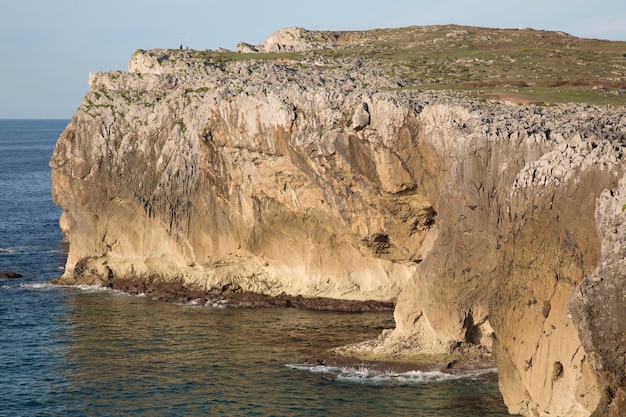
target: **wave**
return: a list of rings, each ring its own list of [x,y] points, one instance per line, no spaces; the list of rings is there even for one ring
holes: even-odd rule
[[[365,367],[338,367],[323,365],[313,365],[304,363],[302,364],[287,364],[285,366],[291,369],[307,371],[317,374],[321,374],[323,378],[340,382],[346,382],[379,386],[383,385],[406,386],[421,385],[467,379],[473,380],[482,378],[497,372],[497,368],[491,368],[476,370],[471,370],[454,373],[449,373],[437,371],[414,371],[402,372],[380,371],[375,370]]]
[[[61,285],[60,287],[76,290],[86,294],[101,293],[105,293],[135,297],[145,297],[146,293],[130,294],[121,290],[116,289],[101,285],[97,284],[81,284],[79,285]]]
[[[180,303],[181,305],[195,307],[203,307],[220,308],[224,308],[228,306],[228,301],[219,299],[212,299],[196,298],[198,299],[193,299],[186,302]]]
[[[37,282],[35,283],[24,283],[20,284],[20,288],[24,288],[38,290],[48,290],[53,289],[58,286],[53,285],[49,282]]]
[[[100,285],[92,285],[83,284],[79,285],[67,286],[67,288],[71,288],[86,293],[112,292],[113,290],[107,287]]]
[[[50,282],[37,282],[33,283],[26,283],[20,284],[20,288],[25,288],[37,290],[53,290],[63,288],[77,290],[84,293],[112,292],[122,292],[100,285],[61,285],[53,284]]]
[[[0,247],[0,253],[13,253],[18,252],[23,250],[24,249],[20,247],[14,248],[4,248]]]

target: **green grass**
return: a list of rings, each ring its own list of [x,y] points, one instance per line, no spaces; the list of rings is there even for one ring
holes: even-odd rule
[[[183,134],[187,131],[187,128],[182,118],[175,120],[175,123],[180,129]]]
[[[347,60],[360,59],[364,62],[363,71],[375,69],[391,77],[402,77],[406,89],[448,89],[467,92],[478,97],[498,99],[501,95],[524,102],[556,103],[561,102],[581,102],[597,104],[626,105],[626,42],[577,38],[563,33],[524,29],[495,29],[449,25],[361,31],[331,32],[308,31],[307,36],[312,42],[333,43],[332,49],[320,49],[304,52],[270,53],[251,53],[169,50],[172,60],[183,53],[187,57],[222,66],[231,62],[247,60],[270,60],[295,67],[322,57],[330,64],[329,68],[340,68]]]
[[[210,62],[216,64],[222,64],[239,61],[254,60],[260,61],[267,60],[279,61],[284,60],[293,60],[297,61],[305,58],[306,54],[299,52],[271,53],[241,53],[229,51],[227,52],[209,51],[211,50],[203,51],[171,49],[167,51],[170,56],[170,60],[174,60],[179,56],[188,56],[193,59]]]

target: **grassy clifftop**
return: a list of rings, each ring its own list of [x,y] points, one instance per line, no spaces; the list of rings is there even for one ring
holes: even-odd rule
[[[314,65],[337,68],[357,60],[361,61],[363,71],[375,71],[398,80],[398,89],[448,89],[467,92],[481,98],[530,103],[584,102],[594,104],[626,105],[626,42],[578,38],[565,33],[526,29],[496,29],[451,25],[360,31],[345,31],[339,32],[298,30],[294,36],[300,37],[279,52],[264,52],[264,44],[255,48],[260,52],[193,51],[193,57],[219,64],[242,60],[277,60],[291,66]],[[184,51],[171,50],[173,55]]]

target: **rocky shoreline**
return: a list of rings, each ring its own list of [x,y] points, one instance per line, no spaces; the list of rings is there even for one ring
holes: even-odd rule
[[[374,51],[392,44],[400,56],[414,56],[415,39],[437,48],[472,45],[475,51],[491,52],[490,41],[474,29],[442,28],[434,41],[431,29],[333,34],[286,30],[270,37],[263,54],[231,55],[199,51],[139,50],[130,58],[129,71],[91,74],[89,92],[59,140],[51,160],[53,197],[62,210],[61,227],[70,247],[62,284],[100,284],[126,292],[176,302],[240,307],[289,307],[346,311],[393,311],[396,328],[352,350],[357,360],[410,358],[416,363],[460,367],[479,357],[496,359],[502,396],[512,414],[570,416],[609,415],[608,409],[622,407],[626,384],[624,358],[626,322],[622,260],[626,232],[626,107],[579,104],[502,104],[458,91],[422,91],[407,87],[398,66],[362,53],[370,42]],[[325,40],[319,58],[272,55],[267,51],[317,48],[311,37]],[[577,39],[559,35],[551,38],[554,46],[567,51]],[[501,55],[484,62],[501,79]],[[455,74],[475,60],[454,61]],[[542,43],[547,34],[523,32]],[[526,63],[528,42],[519,42]],[[333,59],[330,52],[341,49],[346,53]]]
[[[284,293],[276,296],[241,291],[241,289],[231,286],[205,291],[189,288],[182,282],[148,282],[142,279],[134,280],[117,280],[105,284],[106,287],[132,295],[142,294],[159,300],[177,303],[216,307],[237,308],[292,308],[319,311],[358,312],[374,312],[393,311],[394,303],[371,300],[345,300],[322,297],[309,297],[289,295]]]

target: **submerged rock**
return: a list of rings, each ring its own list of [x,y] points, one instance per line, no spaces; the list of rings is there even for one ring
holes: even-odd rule
[[[0,271],[0,279],[3,278],[14,279],[23,277],[24,276],[20,274],[15,272],[9,271]]]
[[[519,106],[478,101],[453,92],[386,91],[398,82],[364,69],[360,60],[340,60],[331,65],[292,63],[287,59],[214,62],[190,51],[136,51],[128,71],[92,74],[88,94],[58,141],[51,162],[54,200],[63,208],[61,226],[70,245],[65,273],[57,282],[67,284],[98,283],[137,292],[156,285],[166,294],[184,294],[183,303],[213,293],[254,293],[250,303],[262,302],[263,296],[284,297],[286,305],[314,298],[356,301],[395,302],[396,328],[385,332],[376,340],[346,348],[350,355],[389,359],[443,358],[455,367],[466,358],[497,361],[501,391],[512,414],[573,416],[609,413],[624,396],[624,281],[619,269],[624,240],[621,184],[626,109],[583,105]],[[265,51],[307,51],[314,43],[306,32],[296,28],[278,33],[265,43]],[[323,49],[334,38],[330,35],[322,38]]]

